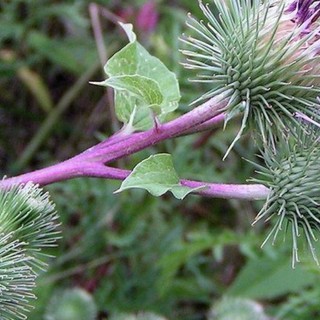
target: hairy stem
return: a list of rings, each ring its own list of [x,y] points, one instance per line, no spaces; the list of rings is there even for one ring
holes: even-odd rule
[[[181,179],[180,181],[181,185],[188,186],[186,187],[194,188],[203,186],[204,188],[192,193],[209,197],[229,199],[236,199],[259,200],[265,199],[268,197],[270,190],[262,184],[230,184],[212,183],[200,181],[195,181],[191,180]],[[123,180],[128,177],[131,172],[132,171],[115,168],[105,166],[100,164],[96,164],[92,163],[91,167],[89,166],[84,169],[87,175],[87,176],[94,177],[112,179],[119,180]]]
[[[124,157],[165,140],[188,132],[200,130],[216,122],[220,122],[223,117],[223,112],[228,102],[227,94],[213,98],[198,107],[176,119],[162,125],[156,129],[154,128],[144,132],[136,133],[126,137],[114,136],[88,149],[82,153],[70,159],[55,165],[18,176],[6,179],[0,182],[0,187],[8,188],[13,185],[26,183],[30,181],[40,185],[45,185],[60,181],[83,176],[97,177],[108,168],[109,172],[104,178],[118,178],[110,176],[111,169],[103,165],[106,163],[111,162]],[[120,170],[122,175],[125,173],[119,169],[112,169],[113,171]],[[182,181],[183,185],[189,181]],[[204,194],[209,191],[208,190],[201,192]],[[239,195],[242,189],[238,189]],[[223,197],[224,190],[221,195]]]
[[[131,171],[106,166],[100,163],[90,162],[76,162],[71,159],[56,165],[12,178],[6,179],[1,181],[1,187],[8,188],[16,184],[23,184],[32,181],[42,186],[55,182],[69,179],[77,177],[92,177],[108,179],[123,180],[128,177]],[[267,199],[270,190],[262,184],[226,184],[205,182],[181,179],[180,184],[192,188],[203,186],[204,188],[193,193],[204,196],[211,197],[229,199],[245,199],[250,200]]]
[[[204,126],[212,120],[215,116],[222,115],[228,103],[228,91],[223,94],[213,97],[208,101],[187,113],[169,122],[160,125],[157,129],[153,128],[144,132],[131,135],[126,139],[118,143],[110,144],[108,139],[87,150],[78,156],[83,159],[104,163],[108,163],[124,157],[149,147],[161,141],[163,141],[185,133],[199,126]]]
[[[222,126],[221,125],[225,119],[225,115],[226,114],[222,113],[220,114],[215,116],[201,124],[193,127],[185,131],[180,133],[180,132],[173,137],[176,137],[183,136],[201,132],[217,128],[217,127]],[[133,133],[129,135],[125,134],[120,130],[111,136],[102,143],[104,147],[109,146],[123,142],[130,137],[131,140],[133,136],[137,137],[141,136],[141,132],[135,133]]]

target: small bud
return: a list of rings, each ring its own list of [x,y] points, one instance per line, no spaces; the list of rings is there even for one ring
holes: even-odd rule
[[[32,291],[37,276],[38,268],[45,269],[46,264],[43,260],[45,253],[42,252],[43,248],[54,246],[58,237],[59,232],[56,230],[58,225],[57,220],[57,215],[47,193],[43,193],[42,189],[28,182],[27,184],[19,186],[15,186],[8,190],[0,189],[0,268],[1,272],[0,277],[0,301],[1,319],[7,320],[16,319],[26,319],[26,314],[30,309],[30,303],[35,297]]]
[[[39,268],[43,268],[47,265],[42,260],[43,256],[47,256],[42,252],[42,248],[55,246],[60,233],[57,229],[58,225],[58,217],[53,204],[49,199],[48,193],[44,193],[42,189],[31,183],[24,184],[26,185],[14,187],[9,190],[0,190],[0,232],[7,234],[12,233],[13,237],[23,243],[25,248],[32,259],[32,264]]]
[[[317,241],[316,233],[320,232],[320,157],[319,134],[318,128],[302,127],[297,134],[299,138],[290,137],[288,140],[281,138],[275,153],[269,148],[262,153],[266,163],[266,167],[258,167],[262,178],[253,180],[265,185],[270,188],[270,194],[266,202],[260,212],[257,216],[255,222],[264,219],[267,221],[277,219],[274,223],[273,227],[263,244],[265,244],[271,237],[273,245],[280,231],[287,231],[289,228],[292,235],[292,265],[299,261],[298,250],[298,240],[303,236],[306,240],[314,260],[319,264],[313,243]]]
[[[29,312],[31,308],[30,305],[30,301],[35,298],[35,297],[32,291],[35,286],[35,280],[36,276],[29,265],[28,266],[30,260],[23,247],[23,243],[13,239],[13,233],[6,234],[0,233],[0,268],[1,272],[0,279],[0,301],[1,319],[5,320],[18,319],[25,319],[25,313]]]
[[[212,88],[199,99],[207,99],[227,90],[231,91],[229,103],[226,109],[227,113],[227,121],[239,114],[243,114],[242,126],[236,140],[240,137],[248,123],[256,130],[264,143],[275,143],[274,138],[280,132],[286,132],[297,119],[293,116],[298,112],[311,118],[315,121],[320,122],[320,117],[317,111],[319,104],[317,98],[320,93],[319,73],[320,67],[320,58],[317,54],[320,45],[319,34],[319,27],[317,21],[319,8],[311,5],[311,1],[301,1],[294,7],[287,1],[265,0],[267,1],[253,0],[225,1],[213,0],[217,11],[211,11],[211,7],[200,2],[200,7],[205,17],[205,21],[199,21],[191,17],[186,24],[192,29],[193,35],[182,39],[190,49],[183,51],[187,59],[184,67],[200,71],[200,75],[195,81],[208,83]]]

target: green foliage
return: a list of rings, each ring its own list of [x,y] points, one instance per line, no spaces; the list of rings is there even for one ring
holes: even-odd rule
[[[10,311],[2,311],[1,317],[9,320],[29,310],[29,319],[43,319],[51,303],[50,298],[61,288],[82,288],[92,293],[92,298],[102,319],[113,315],[126,314],[136,318],[141,312],[147,310],[166,319],[183,320],[206,319],[214,301],[232,292],[239,298],[252,297],[260,299],[268,313],[282,320],[302,320],[317,319],[319,312],[319,273],[304,262],[294,272],[288,268],[287,251],[281,253],[277,248],[267,247],[260,253],[260,246],[265,232],[262,227],[251,230],[251,223],[261,204],[227,200],[211,199],[189,196],[181,202],[166,194],[160,199],[154,198],[140,190],[129,190],[120,194],[112,194],[119,186],[118,182],[89,179],[79,179],[48,187],[61,215],[63,237],[58,248],[50,249],[50,253],[59,256],[51,264],[49,272],[40,274],[35,289],[35,275],[26,264],[25,248],[16,241],[14,246],[8,237],[0,240],[0,260],[7,264],[6,272],[1,269],[5,279],[1,282],[1,298],[5,299],[12,287],[5,287],[8,283],[6,279],[13,279],[26,300],[33,301],[34,310],[30,310],[29,304],[20,300],[18,304],[10,305]],[[33,153],[30,164],[21,167],[21,173],[71,156],[96,142],[97,137],[109,135],[117,125],[100,101],[102,92],[93,86],[82,85],[79,96],[70,95],[69,90],[75,80],[97,60],[97,50],[94,44],[87,8],[91,1],[13,0],[1,3],[0,97],[0,151],[1,169],[8,175],[17,158],[42,125],[55,109],[62,95],[67,94],[70,100],[69,107],[65,114],[54,122],[54,131],[50,133],[37,153]],[[180,138],[158,145],[158,152],[172,153],[176,171],[186,178],[220,182],[244,182],[253,172],[252,164],[239,160],[244,157],[253,160],[257,150],[251,138],[244,136],[222,163],[221,158],[237,132],[237,120],[222,131]],[[197,1],[182,0],[172,1],[161,0],[156,2],[161,17],[156,32],[143,38],[143,44],[154,56],[159,57],[178,77],[181,89],[182,101],[178,113],[190,110],[189,103],[211,88],[211,84],[189,82],[190,72],[180,67],[179,44],[177,39],[185,29],[184,22],[187,10],[197,16],[200,12]],[[119,30],[112,23],[101,18],[104,41],[109,56],[125,42]],[[20,74],[22,66],[38,75],[48,94],[46,98],[39,98],[33,92],[27,85],[32,79],[22,80]],[[142,127],[147,125],[138,121],[137,114],[131,119],[132,111],[126,103],[133,99],[144,101],[141,97],[118,90],[117,97],[125,107],[119,117]],[[132,5],[136,10],[144,1],[102,1],[96,2],[115,14]],[[121,167],[132,168],[156,151],[152,149],[132,156],[119,163]],[[151,126],[149,108],[141,116]],[[157,79],[142,74],[147,78],[160,88]],[[10,250],[16,250],[9,260],[3,260]],[[89,79],[101,79],[101,75],[96,74]],[[52,106],[46,109],[46,101],[52,101]]]
[[[307,287],[313,283],[317,279],[316,275],[300,266],[294,269],[290,268],[290,260],[287,255],[284,254],[273,258],[268,256],[262,258],[250,260],[241,271],[236,279],[227,291],[229,295],[246,297],[256,299],[275,298],[293,292],[298,292],[302,289]]]
[[[90,97],[93,106],[97,98],[88,85],[89,78],[84,82],[87,87],[85,94],[79,96],[79,92],[70,91],[77,79],[86,71],[93,68],[96,63],[98,55],[92,35],[90,22],[87,12],[89,1],[85,0],[75,1],[71,0],[61,1],[43,0],[39,1],[21,0],[0,1],[0,18],[2,25],[0,32],[0,89],[1,93],[0,102],[1,123],[0,142],[0,160],[2,164],[1,170],[2,176],[6,174],[12,174],[15,169],[21,172],[26,164],[23,151],[31,144],[34,136],[48,117],[53,125],[54,139],[58,138],[61,150],[64,139],[60,139],[60,133],[70,131],[76,121],[80,121],[81,117],[77,117],[71,122],[66,118],[60,119],[57,110],[61,98],[66,94],[69,101],[64,100],[65,108],[81,106],[81,100]],[[27,158],[41,162],[51,161],[49,154],[54,155],[56,159],[62,158],[55,147],[59,143],[45,144],[50,135],[41,134],[41,142],[52,150],[48,153],[37,152],[39,147],[35,148]],[[81,113],[87,118],[92,109]],[[11,143],[14,136],[19,143]],[[23,161],[19,163],[21,156]],[[115,49],[110,47],[111,52]],[[59,121],[59,125],[54,125]]]
[[[68,0],[62,3],[58,3],[48,0],[41,1],[41,2],[13,0],[14,1],[5,1],[1,6],[0,18],[3,23],[0,35],[0,40],[1,48],[12,51],[19,60],[15,62],[11,61],[0,60],[0,70],[4,70],[9,75],[22,65],[34,66],[45,58],[77,74],[80,74],[93,63],[96,56],[93,42],[88,33],[90,24],[84,13],[87,3],[85,0],[81,0],[76,2]],[[54,31],[56,27],[62,34],[51,37],[50,32]],[[79,41],[82,36],[88,37],[86,43]],[[69,39],[73,39],[73,45],[67,45]],[[79,57],[79,48],[82,48],[83,54]],[[68,37],[68,30],[73,35]],[[52,21],[55,21],[55,25],[52,25]],[[22,53],[27,53],[26,57]]]
[[[93,50],[88,52],[88,46],[94,47],[92,42],[84,44],[78,39],[67,39],[63,40],[59,39],[53,39],[49,38],[45,35],[37,31],[31,31],[28,36],[28,43],[32,49],[40,54],[54,64],[75,75],[80,75],[84,72],[94,64],[94,59],[97,57]]]
[[[13,187],[8,190],[0,190],[0,267],[1,271],[0,290],[0,300],[1,318],[6,319],[25,319],[25,313],[31,309],[30,300],[36,298],[32,292],[39,269],[45,269],[47,266],[44,260],[46,254],[42,251],[47,247],[55,246],[59,233],[57,230],[57,216],[53,205],[49,199],[48,193],[43,193],[43,190],[32,184],[29,183],[25,185]]]
[[[210,301],[209,295],[216,291],[217,281],[211,266],[215,259],[211,247],[222,248],[227,244],[235,245],[241,241],[232,231],[229,236],[223,232],[208,231],[201,220],[192,221],[192,217],[184,217],[183,211],[191,210],[195,199],[186,197],[184,209],[179,207],[179,202],[173,199],[168,202],[147,196],[142,192],[133,190],[114,196],[112,192],[117,186],[106,181],[82,179],[50,187],[58,203],[58,209],[62,214],[63,225],[66,229],[64,233],[64,246],[48,278],[52,284],[64,283],[70,285],[81,283],[85,286],[93,283],[95,300],[100,310],[111,312],[121,311],[126,312],[138,312],[142,310],[150,310],[166,316],[170,319],[172,314],[176,313],[178,319],[184,319],[183,308],[178,307],[180,300],[190,300],[189,317],[196,308],[197,301],[201,302]],[[178,264],[172,264],[168,257],[174,257],[176,253],[179,258]],[[163,282],[171,274],[169,282]],[[105,254],[106,247],[109,253]]]
[[[320,291],[318,287],[314,286],[313,288],[303,291],[289,298],[287,302],[280,308],[279,312],[276,313],[276,318],[282,320],[303,320],[316,319],[319,315],[319,307]]]
[[[161,272],[157,284],[161,295],[168,294],[174,287],[175,278],[179,274],[179,270],[186,264],[193,259],[196,259],[208,250],[215,250],[215,256],[219,256],[219,250],[225,246],[230,245],[235,245],[241,241],[239,236],[231,232],[223,231],[225,232],[214,231],[211,233],[207,230],[198,230],[188,233],[186,236],[187,240],[176,241],[173,247],[168,250],[160,259],[159,264]]]
[[[263,143],[275,143],[276,135],[290,129],[289,124],[296,123],[295,112],[300,112],[317,120],[320,119],[317,109],[318,104],[317,97],[320,92],[320,87],[318,83],[318,71],[310,64],[313,59],[318,62],[320,56],[311,54],[305,43],[316,41],[315,33],[305,34],[301,28],[291,25],[285,30],[282,26],[290,23],[292,17],[286,10],[286,6],[290,4],[285,1],[276,2],[268,0],[262,4],[260,0],[246,1],[222,1],[214,0],[211,5],[200,2],[200,6],[205,20],[199,20],[191,16],[187,24],[190,28],[190,33],[183,39],[188,48],[182,52],[188,57],[185,64],[186,68],[197,70],[201,73],[195,81],[210,83],[210,89],[199,100],[207,99],[222,92],[227,92],[231,95],[226,111],[231,119],[239,113],[243,113],[243,122],[239,133],[235,140],[239,138],[248,123]]]
[[[180,98],[179,84],[174,73],[170,72],[160,60],[152,56],[137,42],[135,33],[132,30],[132,25],[128,24],[121,24],[129,39],[130,43],[112,57],[107,63],[105,67],[105,71],[109,78],[101,83],[94,83],[106,86],[112,86],[115,90],[115,106],[117,115],[119,120],[131,126],[136,130],[149,128],[152,124],[151,112],[148,112],[149,107],[156,114],[164,116],[169,113],[177,109]]]
[[[190,188],[181,185],[179,178],[173,166],[172,158],[170,154],[158,154],[149,157],[149,158],[142,161],[135,167],[131,173],[122,183],[120,188],[115,192],[120,192],[132,188],[141,188],[146,190],[155,196],[160,196],[169,191],[178,199],[182,199],[191,192],[202,188]]]

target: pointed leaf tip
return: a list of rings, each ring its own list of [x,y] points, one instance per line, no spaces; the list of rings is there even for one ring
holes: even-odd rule
[[[133,25],[129,23],[123,23],[119,21],[118,24],[119,22],[119,24],[125,32],[128,38],[130,43],[132,43],[136,41],[136,35],[133,31]]]
[[[126,33],[130,42],[123,48],[112,56],[105,65],[104,69],[109,78],[105,81],[101,82],[95,82],[96,85],[109,86],[113,87],[115,91],[115,109],[118,119],[126,125],[131,121],[133,129],[138,130],[145,130],[151,128],[153,124],[152,113],[150,109],[158,114],[160,121],[164,121],[167,114],[177,109],[180,96],[179,84],[175,74],[168,70],[166,66],[157,58],[149,54],[142,45],[138,43],[131,24],[127,24],[119,23]],[[131,116],[136,106],[134,117]]]

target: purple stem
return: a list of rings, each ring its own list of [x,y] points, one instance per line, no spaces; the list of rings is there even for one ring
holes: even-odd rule
[[[229,184],[211,183],[207,182],[197,181],[182,179],[180,181],[181,185],[186,186],[191,188],[206,187],[192,193],[209,197],[229,199],[244,199],[253,200],[266,199],[270,192],[268,188],[263,185],[259,184]],[[100,164],[92,163],[91,166],[88,166],[83,169],[86,176],[100,178],[120,180],[123,180],[127,178],[131,172],[130,170],[126,170],[110,167]]]
[[[157,130],[153,129],[144,132],[132,134],[128,136],[115,135],[97,145],[70,159],[55,165],[18,176],[2,180],[0,186],[4,188],[8,188],[13,185],[26,183],[31,181],[42,186],[56,182],[83,176],[123,180],[130,174],[130,171],[104,166],[104,164],[121,158],[164,140],[170,138],[180,135],[203,130],[210,128],[223,120],[224,116],[223,112],[227,104],[227,100],[225,95],[215,97],[198,107],[176,119],[162,125]],[[224,198],[251,199],[265,199],[268,195],[269,189],[262,185],[250,185],[218,184],[187,180],[181,180],[181,184],[192,188],[202,186],[207,187],[194,193],[206,196]]]
[[[7,188],[13,185],[23,183],[30,181],[43,186],[60,181],[83,176],[87,176],[96,177],[95,173],[92,169],[90,161],[84,160],[79,155],[70,159],[43,169],[37,170],[14,177],[6,179],[0,182],[0,186]],[[127,135],[123,135],[118,132],[99,144],[84,152],[85,153],[91,150],[95,151],[98,146],[104,148],[105,152],[107,152],[109,147],[116,145],[121,145],[129,138],[135,137],[136,139],[140,139],[141,133],[134,133],[129,136]],[[213,128],[221,123],[224,119],[224,114],[220,114],[200,125],[192,128],[187,132],[182,133],[184,134],[188,134],[202,131]],[[105,167],[104,165],[98,166],[98,163],[95,162],[96,165],[94,170],[99,170]]]
[[[211,119],[201,124],[191,128],[181,133],[176,134],[174,137],[182,136],[197,133],[211,129],[214,129],[221,125],[225,118],[225,113],[221,113],[221,114],[215,116]],[[110,146],[114,144],[120,143],[124,141],[130,137],[132,138],[134,136],[138,137],[140,133],[133,133],[129,135],[125,133],[124,133],[120,130],[111,136],[103,142],[103,147]]]
[[[81,161],[75,157],[70,159],[54,165],[41,169],[30,172],[14,177],[7,178],[1,181],[0,182],[0,188],[8,188],[14,185],[20,184],[24,184],[30,181],[41,186],[47,185],[53,183],[66,180],[77,177],[86,176],[86,169],[90,164],[89,162]]]
[[[72,161],[67,161],[53,166],[16,177],[6,179],[1,182],[1,186],[5,188],[9,187],[15,184],[23,184],[32,181],[41,185],[44,185],[59,181],[82,176],[108,179],[123,180],[128,177],[131,172],[132,171],[109,167],[99,163],[86,162],[76,164]],[[269,194],[269,189],[263,185],[259,184],[228,184],[212,183],[182,179],[180,181],[181,185],[192,188],[201,187],[206,187],[192,193],[204,196],[211,197],[229,199],[242,199],[253,200],[266,199]]]
[[[30,181],[40,185],[45,185],[56,182],[86,175],[84,171],[92,162],[102,164],[116,160],[150,146],[160,141],[179,135],[188,130],[192,130],[199,125],[204,125],[208,122],[212,121],[213,117],[222,114],[228,102],[228,92],[213,98],[198,107],[176,119],[162,125],[157,130],[151,129],[147,131],[125,136],[123,140],[121,136],[115,135],[96,145],[88,149],[82,153],[70,159],[58,164],[42,169],[38,170],[15,177],[3,180],[0,184],[3,187],[9,187],[14,184],[23,183]]]
[[[122,158],[151,146],[161,141],[172,138],[194,129],[199,126],[207,126],[214,117],[219,116],[221,117],[228,103],[228,99],[229,91],[208,100],[208,101],[187,113],[171,121],[158,126],[157,130],[153,128],[149,130],[131,135],[124,140],[120,140],[119,143],[114,143],[110,144],[108,139],[85,151],[76,157],[86,160],[94,161],[102,163],[108,163]]]
[[[74,163],[76,162],[68,160],[56,165],[12,178],[2,180],[1,185],[4,188],[8,188],[15,184],[23,184],[31,181],[43,186],[55,182],[77,177],[92,177],[108,179],[123,180],[128,177],[131,171],[116,168],[108,167],[100,163],[88,162]],[[246,199],[251,200],[266,199],[269,193],[269,189],[260,184],[226,184],[212,183],[182,179],[180,184],[192,188],[203,186],[206,187],[193,193],[204,196],[228,199]]]
[[[14,177],[6,179],[0,182],[0,187],[8,188],[12,185],[31,181],[40,185],[45,185],[77,177],[87,176],[84,172],[85,168],[93,162],[102,164],[114,161],[148,147],[156,143],[188,132],[192,132],[205,129],[212,124],[216,124],[224,118],[223,111],[227,103],[226,95],[215,97],[198,107],[176,119],[162,125],[157,130],[153,129],[143,132],[135,133],[128,136],[120,133],[114,135],[102,142],[88,149],[82,153],[70,159],[52,166]]]
[[[217,115],[201,124],[191,128],[188,130],[184,131],[181,135],[185,135],[189,134],[196,133],[217,128],[225,119],[225,113],[220,113],[222,114]]]

